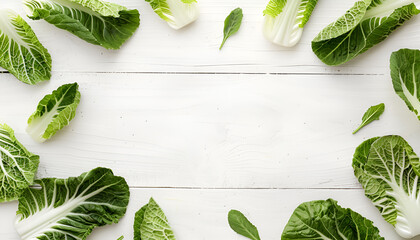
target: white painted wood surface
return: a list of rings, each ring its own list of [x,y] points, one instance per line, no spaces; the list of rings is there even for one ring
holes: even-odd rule
[[[385,41],[349,63],[339,67],[327,67],[312,53],[310,43],[320,30],[340,16],[353,5],[354,1],[342,0],[327,0],[319,1],[306,27],[301,41],[295,48],[281,48],[265,40],[262,33],[263,17],[262,13],[268,1],[258,0],[200,0],[199,5],[201,14],[197,22],[184,29],[177,31],[170,29],[151,9],[147,2],[143,0],[113,0],[130,8],[140,9],[141,17],[141,26],[134,36],[125,44],[121,50],[106,50],[101,47],[92,45],[83,41],[69,33],[53,26],[44,21],[29,21],[40,40],[50,52],[53,58],[53,70],[59,72],[204,72],[253,73],[257,72],[272,73],[347,73],[357,74],[364,73],[376,74],[388,72],[388,64],[390,52],[404,47],[409,48],[417,48],[420,35],[418,17],[408,22]],[[244,12],[243,26],[238,33],[230,38],[222,51],[217,50],[223,38],[223,21],[232,9],[238,6],[242,7]],[[20,1],[12,0],[2,0],[0,6],[9,6],[25,15]]]
[[[38,177],[64,177],[75,176],[98,166],[109,167],[117,174],[125,177],[131,187],[132,197],[127,214],[119,224],[95,230],[88,239],[114,240],[122,234],[132,240],[132,225],[134,212],[153,195],[165,210],[179,240],[216,239],[243,239],[229,229],[226,218],[229,209],[234,208],[241,210],[258,226],[262,239],[279,239],[283,228],[295,207],[304,201],[331,198],[373,220],[387,239],[399,239],[390,225],[385,222],[364,195],[352,172],[351,160],[355,147],[369,137],[390,134],[401,134],[420,154],[420,123],[393,91],[388,66],[390,52],[403,47],[420,48],[418,43],[420,22],[417,17],[404,25],[385,41],[349,63],[339,67],[326,67],[311,53],[310,42],[317,32],[351,6],[353,1],[321,0],[305,30],[302,42],[292,49],[281,48],[268,43],[261,34],[262,16],[266,1],[200,0],[201,15],[199,20],[188,28],[177,32],[171,29],[154,14],[148,4],[141,0],[114,0],[131,8],[138,8],[141,13],[141,28],[121,50],[109,51],[87,43],[42,21],[29,21],[43,43],[53,56],[53,76],[51,81],[35,86],[24,85],[7,73],[0,73],[0,121],[14,127],[17,136],[28,149],[42,157]],[[36,144],[25,132],[27,119],[43,96],[62,84],[77,81],[80,85],[82,100],[75,119],[53,139],[43,144]],[[223,51],[219,52],[224,17],[237,5],[244,9],[244,23],[238,34],[229,39]],[[14,215],[17,203],[0,204],[0,239],[11,240],[19,239],[13,228]],[[358,125],[365,110],[370,106],[381,102],[386,103],[386,110],[380,121],[376,121],[355,135],[350,134]],[[2,0],[0,7],[11,7],[21,13],[20,1]]]

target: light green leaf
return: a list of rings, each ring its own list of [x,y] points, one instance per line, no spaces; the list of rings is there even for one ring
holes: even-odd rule
[[[117,239],[118,240],[123,240],[124,238],[124,236],[122,236]]]
[[[300,41],[303,31],[303,29],[310,17],[318,1],[319,0],[271,0],[264,12],[265,20],[263,31],[266,38],[270,41],[276,44],[287,47],[291,47],[295,45]]]
[[[373,224],[373,222],[365,218],[359,214],[347,208],[347,209],[340,207],[335,200],[329,199],[327,200],[323,200],[307,202],[303,203],[296,208],[284,229],[281,239],[284,240],[302,240],[306,239],[311,240],[317,239],[328,240],[341,240],[358,239],[381,240],[385,240],[379,234],[379,230]]]
[[[149,2],[155,13],[161,18],[167,22],[169,26],[176,30],[184,27],[195,21],[198,17],[199,13],[196,0],[146,0],[146,2]]]
[[[0,155],[1,159],[0,166],[0,202],[4,202],[8,201],[17,200],[21,193],[32,184],[39,164],[39,156],[30,153],[15,137],[14,132],[10,127],[5,124],[0,124]]]
[[[34,84],[51,79],[51,57],[46,48],[44,48],[29,25],[16,13],[14,11],[7,9],[0,9],[0,66],[8,71],[21,81],[28,84]]]
[[[133,229],[134,227],[134,240],[141,240],[141,234],[140,229],[141,231],[141,225],[143,222],[144,218],[144,214],[147,208],[148,204],[147,204],[141,208],[141,209],[136,212],[134,222]]]
[[[243,236],[253,240],[260,240],[260,237],[257,228],[239,211],[235,210],[231,210],[228,215],[228,221],[231,228],[237,233]]]
[[[420,50],[402,49],[398,51],[393,53],[392,52],[390,65],[391,69],[391,75],[394,88],[395,92],[404,100],[410,110],[414,112],[420,121]]]
[[[224,22],[224,37],[221,45],[219,49],[220,50],[221,50],[225,43],[227,39],[238,31],[241,25],[243,17],[242,9],[240,8],[236,8],[228,15]]]
[[[137,10],[128,10],[124,7],[119,5],[98,0],[92,0],[88,1],[84,0],[26,0],[25,4],[30,14],[30,18],[36,20],[43,19],[59,28],[66,30],[74,34],[80,38],[88,42],[96,45],[100,45],[108,49],[119,49],[124,42],[131,37],[140,24],[139,14]]]
[[[319,59],[328,65],[340,65],[350,60],[384,40],[397,28],[412,17],[420,13],[415,4],[416,0],[361,0],[356,2],[354,6],[344,15],[321,31],[318,35],[312,42],[312,49]]]
[[[383,103],[373,106],[371,106],[365,113],[362,118],[362,122],[358,128],[353,132],[353,134],[357,133],[360,129],[372,122],[376,120],[379,120],[380,117],[383,113],[385,109],[385,104]]]
[[[175,240],[175,236],[163,211],[154,200],[152,197],[147,205],[143,206],[135,215],[134,230],[134,240]]]
[[[129,199],[129,188],[124,178],[115,176],[110,169],[102,168],[96,168],[77,177],[71,177],[67,179],[46,178],[35,181],[42,189],[32,188],[26,189],[19,199],[19,205],[17,213],[17,219],[15,227],[22,240],[32,240],[36,239],[41,240],[59,239],[78,240],[85,240],[95,227],[115,223],[125,214]]]
[[[365,194],[378,209],[386,221],[392,224],[399,235],[405,238],[411,238],[420,234],[420,221],[417,219],[420,214],[420,187],[419,176],[415,173],[420,173],[419,160],[411,147],[401,136],[386,136],[384,137],[370,139],[364,142],[356,149],[353,160],[353,166],[355,175],[365,190]]]
[[[28,125],[27,132],[35,141],[43,142],[50,138],[63,128],[68,125],[75,116],[77,107],[80,101],[80,95],[77,82],[72,84],[66,84],[60,87],[51,94],[45,96],[39,103],[36,111],[32,114],[28,120]]]

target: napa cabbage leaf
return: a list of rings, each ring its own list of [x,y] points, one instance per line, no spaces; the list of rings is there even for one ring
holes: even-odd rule
[[[0,166],[0,202],[4,202],[8,201],[17,200],[24,190],[32,184],[39,164],[39,156],[31,153],[17,140],[12,129],[7,124],[0,124],[0,159],[1,157]]]
[[[19,203],[15,227],[22,240],[32,240],[36,239],[43,240],[56,239],[85,240],[95,227],[115,223],[125,214],[129,199],[129,188],[124,178],[115,176],[110,169],[102,168],[96,168],[77,177],[71,177],[67,179],[48,178],[37,180],[34,183],[41,188],[29,188],[24,191],[19,199]]]
[[[177,30],[184,27],[197,20],[199,13],[196,0],[145,0],[150,4],[154,11],[161,19],[165,20],[170,27]]]
[[[420,121],[420,50],[402,49],[391,54],[391,62],[390,64],[392,81],[395,92],[402,98],[410,110],[414,112]]]
[[[365,194],[373,203],[386,221],[393,225],[397,233],[402,237],[407,238],[411,238],[420,234],[420,222],[418,216],[420,216],[420,184],[419,180],[420,168],[420,164],[419,159],[409,144],[401,136],[385,136],[369,139],[362,143],[356,150],[353,159],[352,167],[353,166],[355,175],[365,190]]]
[[[92,44],[99,45],[108,49],[119,49],[126,40],[128,40],[139,26],[140,22],[139,14],[138,10],[129,10],[123,6],[99,0],[92,0],[88,1],[84,0],[26,0],[25,2],[30,18],[34,20],[43,19],[59,28],[69,31],[80,38]]]
[[[153,198],[149,199],[149,203],[144,206],[135,214],[134,226],[134,240],[175,240],[175,236],[163,211]]]
[[[379,234],[379,230],[373,224],[373,222],[367,219],[350,209],[339,206],[335,200],[329,199],[327,200],[320,200],[303,203],[296,208],[284,229],[281,238],[283,240],[308,239],[339,240],[358,239],[385,240]]]
[[[19,80],[28,84],[34,84],[51,79],[51,57],[46,48],[41,44],[33,31],[26,21],[14,11],[9,9],[0,9],[0,67],[1,67],[7,70]]]
[[[39,142],[43,142],[49,139],[60,130],[69,124],[71,120],[75,117],[77,107],[80,101],[81,94],[78,90],[78,83],[73,83],[71,84],[66,84],[53,91],[52,93],[45,96],[39,103],[35,112],[29,117],[28,122],[27,133],[35,140]]]
[[[263,31],[265,37],[270,41],[280,46],[291,47],[295,45],[300,41],[304,27],[308,21],[318,1],[319,0],[270,0],[265,10],[264,11],[265,19]]]
[[[312,42],[312,47],[313,51],[321,61],[328,65],[339,65],[344,63],[367,51],[370,48],[386,39],[393,31],[415,15],[420,13],[415,4],[419,4],[420,0],[360,0],[355,3],[353,7],[337,20],[326,27],[318,34]]]

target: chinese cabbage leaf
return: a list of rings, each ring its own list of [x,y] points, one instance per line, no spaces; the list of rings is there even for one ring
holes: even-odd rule
[[[155,12],[161,18],[167,22],[169,26],[176,30],[182,28],[195,21],[198,17],[199,13],[196,0],[146,0],[147,3],[148,1]]]
[[[28,84],[34,84],[51,79],[51,57],[46,48],[44,48],[29,25],[18,14],[11,10],[7,9],[0,9],[0,66],[8,71],[21,81]]]
[[[263,31],[266,38],[276,44],[287,47],[291,47],[295,45],[300,41],[303,31],[303,29],[310,17],[316,5],[318,0],[271,0],[264,12],[265,20]]]
[[[365,194],[372,202],[380,212],[385,220],[394,226],[395,230],[401,237],[410,238],[420,234],[420,223],[419,219],[420,213],[420,181],[419,183],[420,164],[419,159],[413,151],[409,144],[400,136],[386,136],[384,137],[374,138],[364,141],[356,150],[353,159],[353,166],[355,175],[365,190]]]
[[[315,38],[312,42],[312,49],[319,59],[328,65],[339,65],[344,63],[363,53],[375,45],[383,41],[397,28],[412,17],[420,13],[415,4],[420,2],[419,0],[358,0],[351,9],[346,12],[343,16],[323,29]]]
[[[39,142],[43,142],[55,135],[58,131],[68,125],[71,120],[75,117],[77,107],[80,101],[80,95],[77,82],[72,84],[66,84],[60,87],[51,94],[45,96],[39,103],[36,111],[32,114],[28,120],[27,132],[33,139]]]
[[[373,222],[367,219],[350,209],[340,207],[335,200],[330,199],[307,202],[303,203],[296,208],[284,229],[281,239],[284,240],[294,240],[298,239],[302,240],[306,239],[311,240],[315,239],[330,240],[366,239],[373,240],[385,240],[379,234],[379,230],[373,224]]]
[[[112,175],[114,174],[110,169],[102,168],[96,168],[77,177],[72,177],[65,179],[47,178],[34,181],[42,189],[32,188],[26,189],[19,199],[19,205],[15,227],[22,240],[32,240],[36,239],[43,240],[56,239],[85,240],[95,227],[115,223],[125,214],[129,199],[129,188],[124,178]]]
[[[415,113],[420,121],[420,50],[402,49],[391,54],[391,62],[390,66],[393,85],[395,91],[405,102],[409,109]]]
[[[134,240],[175,240],[175,236],[163,211],[155,201],[152,197],[147,205],[143,206],[135,215],[134,228]]]
[[[125,7],[116,4],[98,0],[92,0],[88,1],[84,0],[26,0],[25,4],[29,12],[30,18],[36,20],[43,19],[59,28],[66,30],[74,34],[80,38],[92,44],[99,45],[109,49],[119,49],[123,43],[131,37],[140,24],[139,14],[138,10],[129,10]]]
[[[30,153],[16,138],[12,129],[8,126],[4,124],[0,124],[0,155],[1,159],[0,166],[0,202],[17,200],[21,193],[32,184],[39,164],[39,156]]]

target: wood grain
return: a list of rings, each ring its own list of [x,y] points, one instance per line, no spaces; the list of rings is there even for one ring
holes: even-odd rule
[[[250,75],[206,75],[111,73],[98,74],[90,73],[54,74],[54,80],[37,87],[22,84],[10,75],[3,75],[1,101],[3,114],[1,121],[11,125],[26,147],[42,157],[38,177],[52,176],[63,177],[100,166],[109,167],[125,177],[131,186],[144,187],[242,188],[360,188],[351,168],[352,156],[356,147],[367,138],[390,134],[400,134],[420,153],[419,122],[394,92],[390,76],[364,76]],[[82,99],[74,121],[50,141],[38,145],[25,133],[26,121],[42,97],[63,84],[76,81],[80,84]],[[386,110],[380,121],[375,121],[355,135],[350,134],[360,123],[362,115],[367,108],[381,102],[386,103]]]
[[[227,214],[230,209],[237,209],[243,212],[258,229],[262,239],[280,239],[283,229],[295,208],[302,202],[331,198],[336,199],[341,206],[351,208],[366,217],[372,220],[379,229],[381,234],[385,239],[402,240],[395,232],[392,226],[383,220],[378,211],[364,195],[362,190],[251,190],[221,190],[177,189],[137,189],[131,189],[131,201],[126,215],[118,224],[95,229],[88,239],[92,240],[97,239],[115,240],[123,234],[127,240],[133,239],[133,228],[134,214],[142,206],[147,203],[149,198],[153,197],[163,209],[178,239],[212,240],[216,239],[245,240],[230,229],[227,220]],[[2,239],[13,240],[19,239],[13,227],[13,222],[17,203],[10,203],[0,209],[0,235]]]
[[[319,1],[304,32],[301,42],[295,48],[283,48],[270,43],[262,35],[263,13],[268,1],[243,0],[239,1],[211,0],[199,0],[200,14],[198,21],[184,29],[177,31],[173,30],[153,12],[148,3],[143,0],[113,0],[130,8],[140,9],[141,17],[141,27],[129,41],[118,51],[105,49],[85,42],[65,31],[57,28],[44,21],[29,21],[41,41],[51,53],[53,60],[53,71],[58,72],[178,72],[269,73],[290,73],[381,74],[389,72],[389,59],[391,52],[403,48],[419,48],[418,41],[420,37],[420,23],[417,16],[405,24],[382,43],[357,58],[349,63],[339,67],[327,67],[312,53],[310,43],[320,30],[340,16],[353,5],[353,1],[337,0],[327,0]],[[225,48],[221,51],[217,50],[223,38],[223,21],[230,11],[239,6],[244,10],[244,19],[240,31],[227,42]],[[4,4],[25,15],[20,1],[7,0]]]
[[[262,35],[263,10],[268,2],[248,0],[235,1],[217,0],[199,0],[201,14],[198,21],[185,29],[178,31],[171,30],[143,0],[114,0],[128,7],[139,9],[141,13],[141,27],[129,41],[118,51],[107,50],[87,43],[70,34],[43,21],[28,21],[53,57],[53,75],[51,80],[36,86],[25,85],[0,69],[0,122],[8,124],[15,129],[18,139],[31,151],[42,156],[38,177],[70,177],[100,166],[112,168],[116,174],[124,176],[131,187],[131,202],[127,214],[119,224],[96,230],[88,239],[116,240],[121,234],[132,240],[133,214],[153,195],[166,212],[179,240],[242,239],[227,227],[227,213],[232,207],[243,211],[260,230],[262,239],[280,239],[283,228],[295,207],[303,201],[331,198],[337,199],[341,205],[352,208],[375,222],[386,239],[399,239],[390,225],[384,221],[360,188],[351,168],[351,161],[354,150],[364,139],[381,135],[396,134],[403,136],[420,154],[419,122],[394,92],[389,74],[389,57],[392,51],[402,48],[419,48],[420,24],[418,16],[405,24],[382,43],[350,62],[339,67],[328,67],[321,63],[311,51],[310,42],[321,29],[341,15],[352,5],[354,1],[336,0],[324,0],[319,2],[306,28],[301,42],[295,48],[281,48],[266,41]],[[51,140],[43,144],[37,144],[25,133],[26,121],[42,97],[64,83],[79,82],[82,98],[75,120]],[[228,13],[239,5],[244,11],[244,23],[238,34],[229,39],[222,51],[217,51],[223,36],[223,21]],[[17,203],[0,204],[0,239],[18,240],[13,224]],[[355,135],[350,134],[358,125],[366,108],[384,101],[386,109],[380,120],[369,125]],[[25,15],[20,1],[8,0],[1,2],[1,7],[10,7]]]

